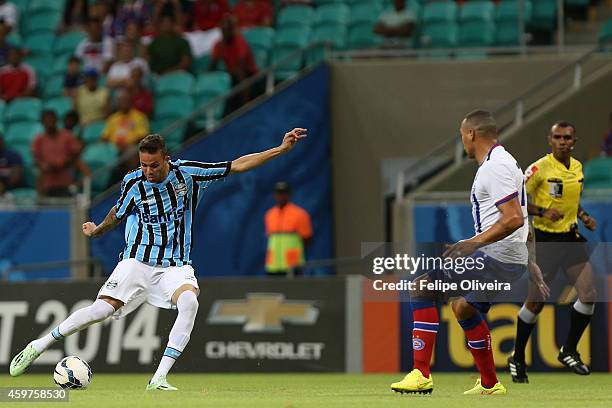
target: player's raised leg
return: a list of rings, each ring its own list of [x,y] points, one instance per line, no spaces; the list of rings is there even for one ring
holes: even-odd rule
[[[468,343],[468,347],[471,352],[481,376],[476,382],[475,387],[463,393],[466,395],[482,394],[487,395],[495,395],[506,394],[506,389],[498,380],[496,376],[496,370],[492,352],[490,332],[486,323],[477,309],[464,298],[462,297],[453,300],[451,305],[454,313],[459,323],[464,330]]]
[[[122,301],[106,296],[95,300],[90,306],[77,310],[52,331],[46,335],[29,343],[24,349],[13,358],[10,365],[10,376],[18,376],[23,374],[30,365],[46,350],[54,343],[95,323],[101,322],[109,317],[118,309],[124,305]]]
[[[166,377],[175,362],[180,356],[189,341],[190,337],[195,321],[199,304],[197,298],[198,289],[192,285],[184,284],[175,291],[172,297],[172,303],[175,304],[178,310],[178,314],[174,324],[170,332],[166,349],[158,367],[152,378],[147,386],[147,390],[155,390],[174,391],[178,389],[168,383]]]
[[[428,394],[433,391],[433,381],[430,371],[430,364],[439,324],[439,317],[436,303],[432,300],[413,298],[411,302],[413,322],[412,338],[414,367],[412,371],[405,376],[404,379],[391,385],[391,390],[402,393],[423,393]]]

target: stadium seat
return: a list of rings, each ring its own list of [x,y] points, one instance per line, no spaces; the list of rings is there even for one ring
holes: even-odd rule
[[[314,9],[308,6],[288,6],[282,9],[279,14],[276,25],[278,29],[293,28],[300,26],[308,28],[313,22],[315,13]]]
[[[470,2],[466,3],[459,8],[459,21],[462,23],[477,21],[491,22],[494,18],[494,14],[495,8],[493,1],[479,1],[475,2]]]
[[[152,131],[156,133],[160,133],[164,138],[167,146],[169,150],[174,150],[180,147],[183,141],[185,133],[186,126],[173,127],[172,130],[165,130],[171,125],[176,122],[174,119],[162,119],[152,121],[151,126]]]
[[[383,43],[383,38],[377,35],[373,32],[374,24],[359,24],[351,27],[348,33],[346,44],[346,49],[363,49],[370,48],[378,46]]]
[[[79,43],[86,37],[85,33],[81,31],[71,31],[58,36],[57,36],[53,45],[53,51],[55,55],[67,55],[71,56],[74,52]]]
[[[497,5],[495,9],[495,20],[498,26],[501,24],[511,24],[518,25],[518,18],[520,11],[520,5],[519,0],[504,0]],[[532,4],[530,0],[525,0],[524,3],[523,17],[526,24],[530,21],[532,12]]]
[[[62,75],[62,76],[66,73],[68,62],[70,55],[66,54],[60,54],[59,56],[55,56],[53,60],[50,75],[53,76],[58,75]]]
[[[6,108],[6,103],[5,101],[0,99],[0,123],[2,123],[2,118],[4,117],[4,113]]]
[[[340,3],[330,4],[324,5],[320,7],[316,10],[314,22],[314,27],[318,27],[328,25],[344,25],[348,24],[350,15],[350,9],[347,5]]]
[[[23,42],[22,46],[30,51],[32,55],[48,55],[52,54],[53,50],[53,44],[55,40],[55,36],[53,34],[45,32],[37,33],[32,35],[25,38]]]
[[[8,145],[16,147],[20,145],[30,147],[36,136],[43,131],[42,125],[38,122],[21,122],[12,124],[8,128],[5,136],[5,140]]]
[[[173,72],[160,76],[156,84],[155,93],[156,96],[179,95],[191,95],[194,85],[194,78],[189,72]]]
[[[557,0],[537,0],[532,3],[532,13],[529,25],[529,27],[535,30],[548,31],[552,31],[556,28]]]
[[[23,42],[23,41],[19,33],[12,31],[6,38],[6,42],[10,45],[16,47],[21,47]]]
[[[382,10],[382,3],[372,2],[363,2],[365,3],[360,3],[352,7],[351,10],[349,24],[350,28],[355,26],[364,24],[368,24],[373,27],[379,17]]]
[[[280,61],[297,50],[305,48],[308,43],[310,32],[309,28],[301,27],[297,27],[278,30],[275,39],[275,43],[272,56],[272,63],[276,63]],[[295,58],[291,58],[278,67],[276,73],[278,79],[283,80],[293,76],[302,68],[302,61],[299,55],[295,55]]]
[[[25,97],[23,98],[18,98],[9,103],[5,110],[3,119],[5,126],[20,122],[35,122],[39,121],[42,107],[42,104],[40,100],[36,98]]]
[[[310,40],[311,44],[320,42],[324,42],[332,44],[334,50],[341,50],[345,48],[346,44],[346,27],[343,25],[326,25],[317,27],[312,33]],[[307,56],[308,65],[322,61],[324,59],[325,51],[324,47],[320,47],[310,50]]]
[[[598,39],[600,44],[604,45],[607,43],[612,42],[612,19],[609,19],[602,27],[602,28],[599,34]]]
[[[62,73],[58,75],[54,75],[47,78],[44,87],[44,97],[47,99],[63,96],[64,82],[64,77]]]
[[[242,31],[242,34],[246,40],[253,51],[262,49],[268,51],[272,48],[275,33],[274,29],[267,27],[252,27]]]
[[[155,109],[154,116],[156,120],[161,119],[177,119],[186,117],[193,111],[194,105],[194,101],[190,95],[169,95],[163,97],[157,98],[155,102]]]
[[[34,33],[43,32],[54,33],[58,26],[61,19],[62,13],[53,11],[46,11],[32,15],[27,15],[23,24],[20,24],[21,33],[26,37]]]
[[[425,27],[421,36],[421,45],[425,48],[453,48],[457,45],[458,39],[458,32],[459,30],[457,24],[453,23],[440,23],[438,24],[432,24]]]
[[[493,45],[495,41],[495,25],[490,21],[486,22],[482,21],[475,21],[463,24],[462,24],[459,31],[459,38],[458,47],[487,47]]]
[[[88,165],[93,172],[106,166],[114,162],[118,157],[118,151],[116,145],[109,143],[101,142],[86,146],[81,155],[81,159]],[[112,172],[110,171],[97,172],[95,177],[92,178],[92,190],[95,192],[100,192],[105,190],[109,184]]]
[[[231,88],[231,77],[225,72],[210,72],[198,76],[195,92],[195,100],[197,108],[201,108],[206,104],[215,98],[228,92]],[[214,114],[215,118],[219,120],[222,116],[225,108],[225,103],[220,103],[215,107]],[[196,122],[198,127],[204,127],[206,120],[206,114],[204,113]]]
[[[435,2],[431,3],[427,3],[423,9],[422,18],[422,24],[428,25],[433,23],[448,22],[455,22],[457,15],[457,6],[455,2]]]
[[[587,8],[591,4],[591,0],[564,0],[564,3],[566,6],[578,8]]]
[[[37,77],[37,82],[43,82],[50,73],[49,71],[49,67],[52,67],[54,63],[54,60],[51,55],[32,55],[34,56],[29,56],[23,61],[32,67],[36,73]]]
[[[584,170],[584,189],[612,189],[612,158],[602,157],[593,159],[585,163]]]
[[[81,136],[83,141],[88,145],[96,142],[100,141],[101,135],[105,127],[106,123],[103,121],[97,121],[87,125],[83,128]]]
[[[14,199],[20,204],[34,204],[37,199],[37,191],[33,188],[22,187],[20,188],[14,189],[10,192]]]
[[[314,0],[315,5],[319,6],[323,6],[332,4],[344,4],[346,0]]]
[[[28,15],[34,15],[42,13],[51,12],[63,12],[65,5],[65,0],[55,0],[51,1],[47,0],[29,0],[27,3],[27,11]]]
[[[68,97],[61,96],[59,97],[53,98],[44,102],[43,107],[44,110],[51,110],[55,112],[57,116],[58,123],[61,123],[65,114],[72,109],[72,99]]]

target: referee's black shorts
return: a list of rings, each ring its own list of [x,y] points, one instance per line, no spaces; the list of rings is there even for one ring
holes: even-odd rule
[[[587,240],[574,228],[568,232],[560,233],[555,233],[542,231],[535,228],[536,250],[536,262],[540,268],[546,282],[552,282],[561,269],[564,273],[569,268],[573,266],[582,264],[588,261],[590,256],[590,252],[588,248]]]

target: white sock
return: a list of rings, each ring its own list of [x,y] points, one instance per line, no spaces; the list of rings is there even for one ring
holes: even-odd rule
[[[525,305],[523,305],[520,310],[518,314],[519,318],[526,323],[530,324],[534,324],[537,321],[538,315],[527,309]]]
[[[35,340],[30,343],[36,351],[40,352],[44,351],[57,341],[87,327],[92,324],[102,321],[111,316],[115,311],[114,307],[105,301],[97,298],[93,305],[77,310],[72,314],[50,333],[39,339]]]
[[[178,297],[177,302],[178,315],[172,328],[169,335],[169,340],[163,356],[156,371],[153,376],[152,382],[162,377],[167,375],[175,362],[181,354],[189,341],[191,332],[193,328],[199,304],[198,303],[196,293],[186,290]]]
[[[589,304],[582,303],[579,299],[574,303],[573,307],[576,311],[584,315],[593,315],[594,313],[595,303]]]

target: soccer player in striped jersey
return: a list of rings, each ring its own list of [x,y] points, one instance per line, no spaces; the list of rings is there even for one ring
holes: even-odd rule
[[[433,379],[430,373],[430,363],[439,324],[436,300],[449,300],[453,311],[467,338],[467,343],[480,374],[474,387],[464,392],[465,395],[506,395],[506,389],[497,379],[491,344],[491,336],[484,317],[497,293],[460,289],[446,293],[418,289],[426,284],[439,283],[455,283],[460,288],[460,282],[476,279],[482,282],[514,282],[527,272],[528,253],[526,243],[528,233],[526,196],[522,171],[513,156],[498,143],[496,122],[490,112],[477,110],[468,114],[461,123],[460,131],[464,148],[468,156],[478,162],[479,166],[472,187],[471,196],[475,235],[468,239],[459,241],[447,249],[442,256],[446,259],[463,258],[463,265],[471,264],[483,266],[454,270],[449,268],[432,270],[415,279],[417,291],[410,293],[413,321],[412,339],[413,343],[414,369],[401,380],[391,385],[393,391],[404,393],[431,393],[433,389]]]
[[[231,162],[209,163],[182,160],[170,161],[163,138],[156,134],[148,135],[139,144],[140,169],[128,173],[123,180],[118,201],[99,226],[90,221],[83,224],[82,231],[88,237],[98,237],[120,224],[124,217],[132,215],[126,229],[126,246],[115,269],[103,285],[92,305],[76,311],[45,336],[29,343],[11,362],[10,373],[14,377],[21,374],[46,350],[56,341],[112,316],[116,318],[123,317],[145,302],[157,307],[178,310],[177,318],[170,332],[166,349],[157,369],[147,386],[146,390],[178,390],[166,381],[167,374],[188,343],[197,313],[199,288],[191,262],[193,220],[199,196],[209,184],[230,174],[244,172],[259,166],[272,159],[291,150],[306,134],[306,129],[296,128],[284,135],[282,143],[277,147],[261,152],[243,156]]]

